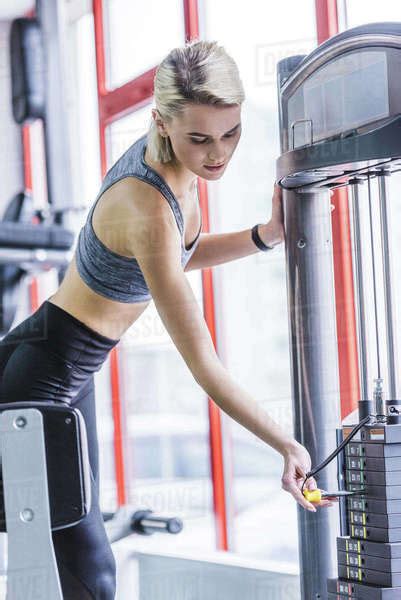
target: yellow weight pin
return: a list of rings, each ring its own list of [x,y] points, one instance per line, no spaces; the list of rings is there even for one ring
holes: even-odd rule
[[[354,495],[356,494],[356,492],[343,490],[338,490],[333,492],[329,492],[323,491],[319,489],[313,490],[304,490],[303,493],[304,497],[311,503],[319,503],[322,499],[329,498],[333,498]]]

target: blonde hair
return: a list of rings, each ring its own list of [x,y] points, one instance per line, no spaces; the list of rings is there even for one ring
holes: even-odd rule
[[[162,61],[157,68],[154,80],[154,94],[156,109],[163,120],[168,122],[175,116],[179,115],[188,103],[219,105],[239,105],[246,99],[236,63],[216,41],[190,41],[183,47],[174,48]],[[159,134],[156,124],[152,118],[147,137],[147,144],[150,158],[163,163],[172,162],[175,158],[169,137],[164,137]]]

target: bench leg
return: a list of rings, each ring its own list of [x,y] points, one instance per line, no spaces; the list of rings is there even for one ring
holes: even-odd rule
[[[43,426],[43,417],[38,409],[4,410],[0,415],[0,441],[6,522],[8,538],[7,600],[63,600],[59,576],[52,539]]]

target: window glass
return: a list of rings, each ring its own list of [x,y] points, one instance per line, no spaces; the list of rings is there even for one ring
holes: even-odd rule
[[[205,1],[204,27],[206,40],[219,40],[237,63],[247,96],[242,109],[242,137],[221,181],[208,183],[212,228],[214,232],[242,230],[269,219],[275,174],[275,162],[280,152],[279,142],[276,73],[276,63],[287,56],[309,53],[316,45],[314,2],[310,0],[298,2],[263,3],[253,0],[243,5],[223,0],[217,2]],[[216,307],[219,312],[219,351],[230,373],[286,431],[292,431],[292,419],[285,264],[283,246],[270,253],[259,253],[213,268],[217,293]],[[227,418],[232,437],[234,504],[236,511],[234,522],[235,551],[243,555],[298,564],[296,504],[292,497],[281,489],[282,457],[266,444],[255,442],[255,436],[231,419]]]
[[[175,547],[215,549],[215,535],[210,472],[207,399],[202,389],[194,380],[191,372],[173,343],[160,318],[152,300],[142,315],[126,332],[119,345],[121,396],[124,400],[125,428],[127,433],[128,503],[185,519],[185,528],[175,540]],[[108,126],[107,142],[109,161],[108,168],[140,137],[148,130],[151,117],[150,104]],[[188,271],[186,275],[194,293],[200,310],[202,310],[202,290],[201,275],[199,271]],[[168,535],[154,540],[146,540],[147,545],[159,548],[161,543],[169,544]]]
[[[151,122],[151,111],[152,105],[150,103],[145,106],[112,123],[106,130],[106,141],[108,157],[108,168],[110,168],[123,153],[138,139],[145,134],[149,127]]]
[[[400,4],[399,0],[383,0],[379,2],[366,2],[366,0],[346,0],[346,16],[347,28],[351,28],[360,25],[374,22],[395,21],[400,21],[401,17]]]
[[[72,85],[70,90],[69,105],[69,125],[71,133],[73,183],[74,197],[79,199],[78,204],[90,207],[97,194],[101,178],[99,140],[98,105],[96,74],[96,65],[93,14],[86,14],[70,25],[70,57],[73,65],[71,79]],[[84,223],[85,215],[80,213],[80,218]]]
[[[118,87],[157,65],[172,48],[184,44],[185,38],[183,7],[183,0],[150,0],[144,2],[137,0],[109,0],[103,3],[107,79],[109,90]]]

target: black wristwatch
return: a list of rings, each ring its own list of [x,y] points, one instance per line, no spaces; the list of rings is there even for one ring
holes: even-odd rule
[[[269,246],[264,243],[260,237],[258,231],[258,227],[259,223],[252,227],[251,233],[252,239],[255,244],[260,250],[265,251],[272,250],[274,246]]]

